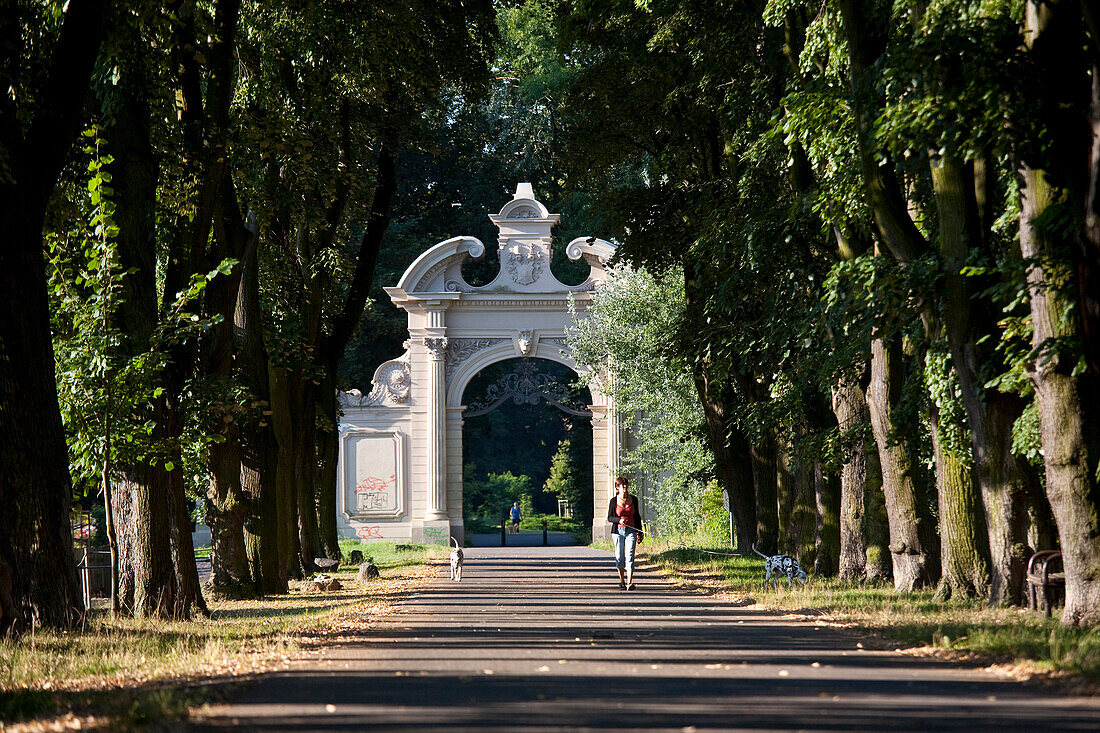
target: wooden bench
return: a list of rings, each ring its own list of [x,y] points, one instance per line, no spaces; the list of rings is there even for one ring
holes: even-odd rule
[[[1065,572],[1051,572],[1051,564],[1056,563],[1060,566],[1062,562],[1062,552],[1054,550],[1045,550],[1034,553],[1029,560],[1027,568],[1026,577],[1029,606],[1030,610],[1038,610],[1038,596],[1041,591],[1043,608],[1047,618],[1052,616],[1052,590],[1056,587],[1060,587],[1064,594],[1065,582]]]

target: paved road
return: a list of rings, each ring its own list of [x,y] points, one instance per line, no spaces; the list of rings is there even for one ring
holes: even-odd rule
[[[542,547],[543,539],[541,531],[524,531],[518,534],[505,534],[505,546],[510,547]],[[472,547],[500,547],[500,532],[494,533],[468,533],[465,538],[467,544]],[[547,532],[547,543],[551,546],[564,546],[577,544],[573,532]]]
[[[465,578],[459,585],[442,578],[403,604],[403,611],[362,632],[361,641],[330,648],[319,658],[261,678],[229,703],[216,706],[189,724],[192,730],[393,730],[397,731],[560,730],[860,730],[1075,731],[1100,729],[1100,698],[1048,697],[1041,687],[1024,685],[959,664],[857,648],[857,637],[676,590],[651,573],[641,573],[637,592],[618,591],[608,553],[576,548],[479,548],[468,551]]]

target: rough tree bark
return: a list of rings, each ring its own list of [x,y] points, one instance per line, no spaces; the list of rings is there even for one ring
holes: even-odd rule
[[[252,576],[260,593],[286,593],[288,580],[286,565],[280,561],[280,522],[277,480],[278,445],[275,439],[268,372],[269,366],[263,334],[259,295],[259,241],[254,221],[250,220],[250,243],[241,261],[241,278],[234,317],[234,332],[238,356],[237,365],[238,378],[259,403],[261,414],[255,417],[246,434],[242,436],[241,481],[242,489],[249,498],[252,512],[245,525],[245,542]]]
[[[990,584],[985,535],[980,524],[979,498],[968,457],[961,455],[956,447],[963,445],[967,438],[962,429],[942,422],[933,406],[930,423],[935,462],[941,539],[941,555],[942,573],[936,596],[944,600],[954,597],[987,597]]]
[[[189,617],[192,606],[206,609],[199,590],[180,468],[169,472],[165,465],[183,466],[166,423],[175,419],[175,392],[165,389],[145,417],[154,422],[150,453],[159,457],[154,466],[147,458],[120,461],[114,468],[112,495],[116,498],[117,539],[127,563],[120,568],[121,606],[137,616]],[[156,276],[156,202],[159,168],[152,146],[149,73],[146,67],[147,43],[134,32],[126,41],[131,51],[119,65],[119,83],[104,91],[115,98],[104,101],[104,107],[113,111],[106,137],[114,160],[111,165],[116,205],[114,220],[119,229],[116,241],[121,271],[129,273],[123,278],[121,296],[114,320],[124,339],[120,349],[126,359],[150,350],[158,319]],[[157,506],[158,517],[143,517],[141,512]]]
[[[878,337],[871,342],[871,374],[866,396],[872,428],[878,450],[882,473],[885,508],[888,518],[890,554],[895,588],[897,592],[907,592],[936,583],[939,573],[939,555],[934,523],[926,505],[919,500],[908,445],[903,437],[893,435],[892,411],[900,398],[903,372],[899,350]]]
[[[1081,161],[1092,161],[1093,146],[1098,144],[1079,116],[1082,75],[1074,49],[1080,48],[1082,24],[1078,4],[1066,1],[1026,4],[1025,38],[1031,58],[1044,83],[1040,98],[1051,148],[1028,151],[1021,164],[1020,246],[1023,257],[1030,265],[1028,273],[1034,345],[1040,354],[1028,367],[1041,417],[1041,435],[1049,501],[1058,526],[1066,578],[1066,604],[1061,618],[1067,625],[1084,626],[1100,623],[1100,485],[1097,478],[1100,444],[1100,382],[1091,369],[1076,375],[1077,357],[1058,347],[1058,341],[1082,337],[1079,319],[1067,316],[1082,283],[1075,280],[1071,245],[1062,233],[1042,224],[1044,215],[1057,214],[1083,200],[1091,207],[1095,199],[1082,196],[1082,190],[1091,190],[1096,171],[1090,171],[1088,186],[1075,179],[1074,172],[1085,168]]]
[[[221,432],[225,440],[209,446],[210,488],[208,492],[207,515],[213,541],[211,591],[238,597],[256,593],[262,585],[252,574],[245,542],[244,522],[252,510],[250,496],[242,485],[242,461],[244,454],[245,431],[251,431],[251,425],[242,425],[242,419],[249,424],[257,406],[250,404],[242,415],[235,409],[214,416],[214,423],[208,429],[214,433]],[[208,314],[220,316],[220,320],[207,330],[201,342],[201,372],[204,377],[226,386],[236,383],[241,372],[236,353],[235,315],[243,270],[241,261],[255,244],[251,232],[246,228],[230,173],[225,170],[213,212],[214,245],[210,249],[207,265],[212,268],[226,260],[237,260],[229,275],[216,278],[209,283],[204,294],[204,308]],[[231,30],[223,33],[232,38]]]
[[[805,567],[816,566],[815,553],[815,509],[816,503],[813,463],[792,454],[791,446],[787,445],[780,452],[778,462],[778,482],[781,533],[779,543],[780,552],[796,557]],[[806,433],[804,427],[800,433]]]
[[[839,381],[833,391],[833,408],[842,437],[843,457],[840,479],[840,540],[839,577],[843,580],[862,580],[865,574],[866,560],[866,542],[863,532],[863,522],[864,508],[863,495],[866,478],[866,464],[860,425],[862,391],[855,379],[850,378]]]
[[[78,615],[79,607],[69,516],[72,483],[68,470],[68,456],[57,393],[43,252],[43,223],[48,203],[79,127],[94,63],[104,35],[103,19],[109,4],[106,0],[73,0],[66,4],[47,70],[40,70],[45,85],[33,91],[31,105],[6,93],[0,103],[0,150],[5,151],[5,173],[0,178],[0,228],[6,240],[0,250],[0,419],[0,502],[7,514],[0,527],[0,628],[21,630],[33,624],[67,626]],[[3,77],[16,73],[26,64],[21,24],[9,18],[0,30]]]
[[[277,543],[280,567],[279,573],[297,579],[303,577],[303,570],[300,559],[300,544],[298,530],[297,502],[294,478],[295,453],[287,370],[281,366],[269,365],[268,373],[272,416],[272,427],[279,449],[276,462],[275,496],[277,507]]]
[[[939,222],[938,248],[944,264],[942,325],[957,373],[971,439],[971,448],[985,515],[991,561],[990,604],[1020,603],[1025,561],[1025,518],[1023,499],[1026,489],[1025,480],[1012,452],[1012,425],[1022,412],[1024,403],[1016,396],[985,389],[980,373],[981,365],[995,358],[991,348],[980,348],[978,339],[997,332],[997,317],[993,307],[973,297],[965,277],[960,272],[972,250],[978,248],[984,240],[974,184],[974,167],[952,155],[932,156],[931,176]]]
[[[750,450],[752,473],[752,482],[756,507],[756,540],[759,549],[768,554],[779,552],[778,458],[774,437],[767,435],[757,437],[751,444]]]
[[[839,570],[840,539],[839,516],[839,478],[834,474],[824,472],[820,461],[814,461],[814,483],[816,514],[815,537],[815,552],[814,571],[816,576],[835,576]]]
[[[882,507],[880,470],[877,455],[868,449],[865,437],[866,411],[864,388],[856,379],[849,377],[840,379],[833,391],[833,408],[844,445],[844,459],[840,479],[840,541],[839,574],[840,579],[856,581],[881,579],[890,575],[886,557],[887,531]]]

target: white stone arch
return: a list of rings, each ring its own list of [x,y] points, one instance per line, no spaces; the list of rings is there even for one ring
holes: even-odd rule
[[[462,277],[462,264],[485,255],[486,246],[475,237],[454,237],[430,247],[409,266],[396,286],[385,289],[394,304],[408,313],[409,337],[404,354],[377,367],[371,392],[341,394],[340,463],[338,470],[338,523],[342,533],[363,538],[447,542],[447,536],[463,539],[462,498],[462,394],[473,376],[490,364],[517,357],[543,358],[560,363],[580,374],[584,369],[567,354],[565,338],[572,321],[571,308],[582,318],[595,288],[608,277],[607,264],[616,251],[613,244],[594,238],[578,238],[567,244],[566,253],[572,260],[584,259],[591,267],[586,281],[574,287],[560,283],[551,272],[551,230],[560,218],[535,199],[530,184],[520,183],[513,199],[490,218],[498,227],[499,274],[486,286],[471,286]],[[599,388],[598,382],[589,386],[592,397],[594,538],[607,535],[602,515],[618,466],[620,432],[612,402]]]
[[[587,371],[566,354],[558,344],[553,342],[540,343],[528,354],[517,354],[513,344],[505,342],[478,352],[460,365],[447,381],[447,395],[446,402],[448,409],[465,408],[462,402],[465,390],[471,380],[484,369],[499,362],[524,356],[552,361],[567,367],[580,376]],[[591,407],[606,407],[606,398],[596,384],[587,385],[592,397]]]

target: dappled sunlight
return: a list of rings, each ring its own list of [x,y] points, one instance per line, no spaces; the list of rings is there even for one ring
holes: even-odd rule
[[[979,655],[992,662],[1003,661],[1030,664],[1034,669],[1071,671],[1093,679],[1100,679],[1100,629],[1071,629],[1019,607],[991,607],[979,599],[937,600],[934,587],[899,595],[886,581],[857,583],[813,576],[811,568],[808,584],[788,590],[782,577],[776,589],[763,588],[764,561],[756,556],[731,556],[728,547],[684,547],[658,541],[644,547],[645,557],[670,579],[742,605],[780,611],[834,625],[875,632],[884,646],[924,647],[936,650]]]

